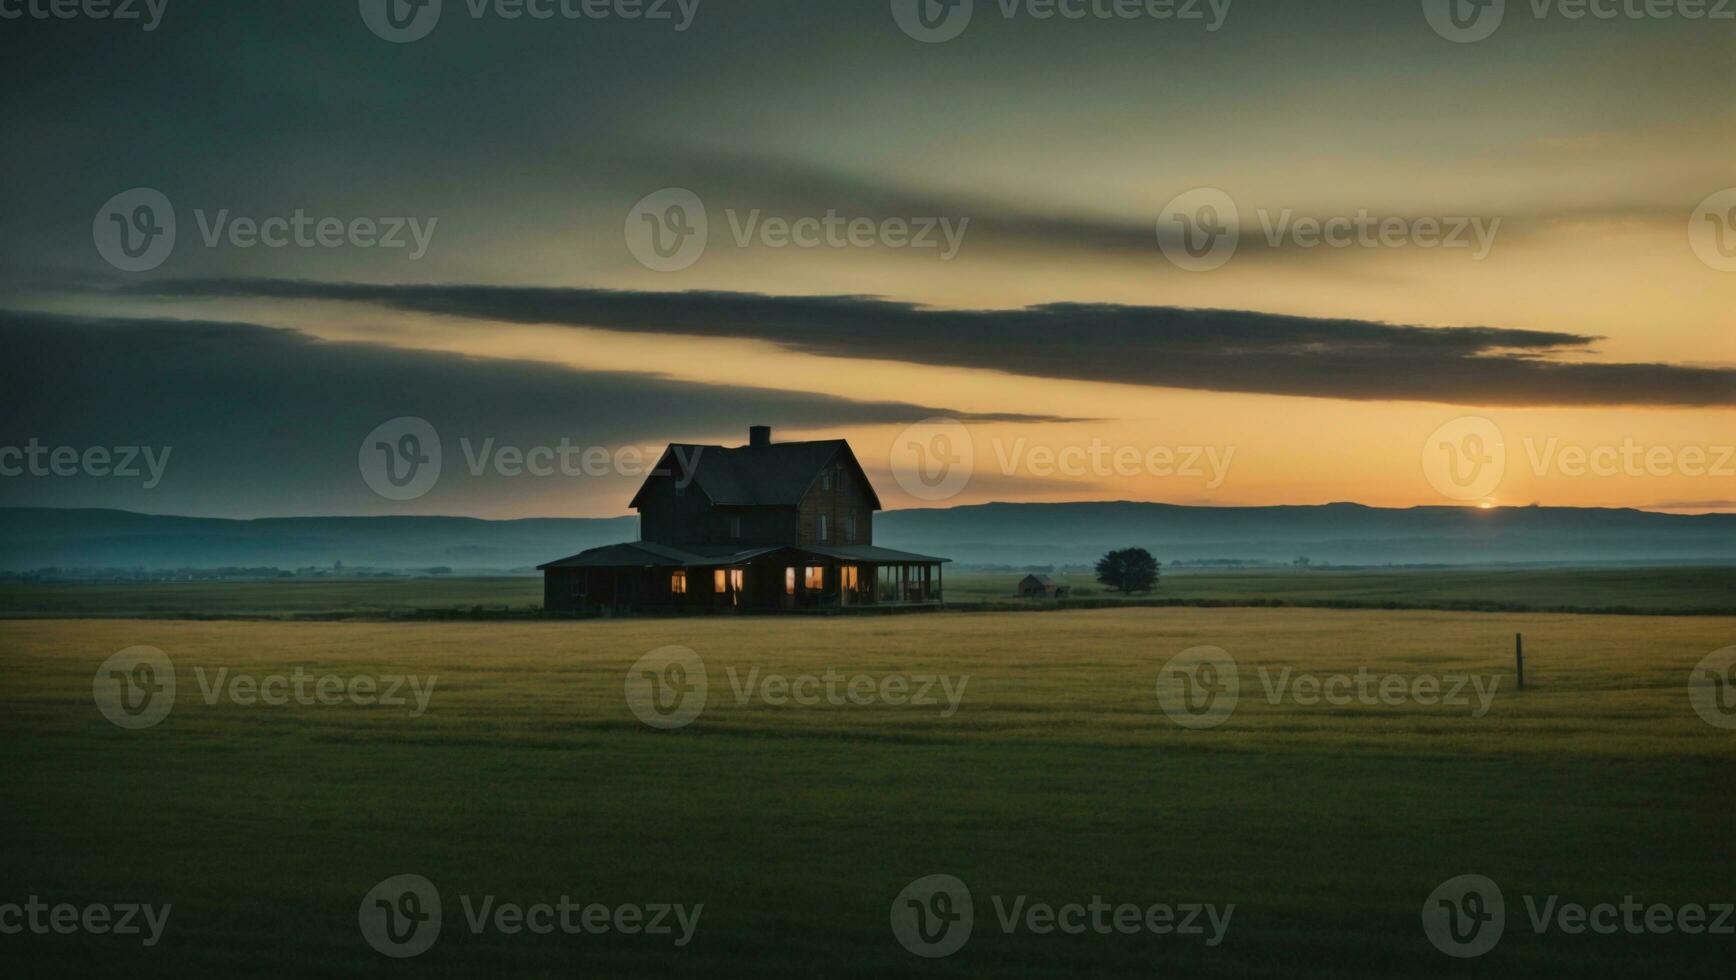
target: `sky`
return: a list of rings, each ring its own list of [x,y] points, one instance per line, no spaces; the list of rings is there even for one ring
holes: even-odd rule
[[[751,423],[773,425],[777,439],[848,438],[888,508],[1014,501],[1139,500],[1223,506],[1357,502],[1378,506],[1593,506],[1736,512],[1736,4],[1619,0],[1468,3],[1443,0],[952,0],[451,0],[413,5],[403,0],[136,0],[119,19],[100,3],[0,0],[0,505],[95,506],[230,517],[348,514],[457,514],[491,518],[619,515],[664,443],[741,444]]]

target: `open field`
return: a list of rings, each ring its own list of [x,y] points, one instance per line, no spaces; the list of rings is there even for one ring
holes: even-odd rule
[[[1633,568],[1609,569],[1560,568],[1500,569],[1165,571],[1158,592],[1132,600],[1195,603],[1259,603],[1414,608],[1462,608],[1521,611],[1617,611],[1736,614],[1736,567]],[[541,578],[293,579],[223,582],[63,583],[0,582],[0,616],[104,616],[288,618],[386,617],[443,614],[531,616],[542,605]],[[1014,586],[1023,573],[948,572],[945,577],[947,602],[958,605],[1014,602]],[[1118,600],[1086,574],[1055,575],[1083,601]]]
[[[35,620],[0,623],[0,724],[6,737],[4,901],[174,903],[159,946],[113,936],[0,935],[14,975],[234,976],[268,966],[305,975],[764,976],[1725,976],[1736,941],[1731,935],[1603,935],[1532,931],[1522,896],[1571,902],[1728,903],[1736,897],[1736,733],[1705,723],[1688,704],[1686,679],[1696,662],[1736,640],[1736,618],[1178,608],[896,617],[427,624]],[[691,945],[658,936],[471,933],[459,895],[509,902],[704,903]],[[1236,905],[1220,946],[1196,936],[1003,933],[991,895],[1035,901]],[[255,678],[286,674],[434,678],[428,707],[249,703],[203,691],[220,668]],[[356,921],[362,895],[383,878],[409,871],[434,881],[446,904],[438,943],[413,961],[386,960],[364,942]],[[1472,677],[1495,692],[1488,704],[1314,704],[1265,694],[1271,676],[1353,674],[1360,668],[1406,679]],[[1450,960],[1425,940],[1419,914],[1435,885],[1466,872],[1490,876],[1507,897],[1506,934],[1487,956]],[[915,878],[956,874],[975,896],[975,930],[954,956],[921,961],[897,943],[888,924],[894,897]],[[172,657],[178,687],[171,714],[140,732],[112,726],[92,703],[93,676],[109,654],[144,643]],[[709,678],[703,712],[686,728],[657,732],[637,720],[622,691],[630,664],[669,643],[696,650]],[[1170,656],[1204,643],[1233,655],[1242,693],[1221,727],[1187,731],[1159,708],[1156,679]],[[739,701],[736,688],[752,676],[942,676],[962,698],[938,704],[786,704],[757,686]],[[1530,688],[1512,691],[1512,634],[1525,633]]]

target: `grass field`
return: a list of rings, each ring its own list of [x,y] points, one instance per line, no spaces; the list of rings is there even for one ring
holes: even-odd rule
[[[6,739],[4,901],[174,903],[158,947],[115,936],[0,935],[11,975],[231,976],[265,971],[312,975],[739,976],[1728,976],[1733,936],[1533,933],[1521,896],[1574,902],[1727,903],[1736,899],[1736,733],[1708,725],[1688,706],[1687,677],[1700,658],[1736,641],[1736,618],[1176,608],[863,618],[425,624],[26,620],[0,623],[0,720]],[[690,946],[651,936],[471,933],[458,896],[507,902],[704,903]],[[1194,936],[1003,933],[992,896],[1052,903],[1235,904],[1220,946]],[[206,703],[198,671],[435,678],[425,714],[386,705]],[[1485,714],[1473,703],[1308,705],[1289,693],[1269,702],[1264,677],[1353,673],[1360,669],[1408,678],[1474,675],[1496,688]],[[964,691],[955,714],[942,705],[775,704],[760,688],[737,700],[741,677],[773,675],[941,676]],[[356,921],[362,896],[386,876],[424,874],[446,903],[438,943],[414,960],[389,960],[367,946]],[[1426,941],[1419,913],[1438,883],[1471,872],[1496,880],[1508,901],[1506,935],[1479,959],[1451,960]],[[975,897],[975,926],[964,948],[944,959],[917,959],[891,933],[892,899],[915,878],[956,874]],[[108,723],[92,701],[93,675],[109,654],[143,643],[173,658],[178,696],[160,725],[130,732]],[[1156,678],[1171,655],[1204,643],[1233,655],[1242,695],[1221,727],[1184,730],[1159,708]],[[669,643],[701,655],[709,681],[702,714],[673,732],[642,725],[622,693],[630,664]],[[1512,691],[1512,634],[1525,633],[1530,689]]]
[[[1157,592],[1132,601],[1261,603],[1562,611],[1621,611],[1736,614],[1736,567],[1499,569],[1166,571]],[[130,616],[296,618],[378,617],[455,612],[531,616],[542,603],[541,578],[320,579],[218,582],[68,583],[0,582],[0,616]],[[949,573],[945,577],[947,601],[959,605],[1012,602],[1019,573]],[[1085,600],[1117,600],[1086,574],[1054,576]]]

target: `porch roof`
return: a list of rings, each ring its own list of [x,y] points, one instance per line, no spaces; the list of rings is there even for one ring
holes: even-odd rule
[[[945,563],[948,559],[866,545],[842,546],[765,546],[742,549],[731,546],[697,546],[681,548],[647,542],[630,542],[594,548],[560,560],[537,566],[538,570],[555,568],[616,567],[708,567],[740,564],[777,552],[867,563]]]

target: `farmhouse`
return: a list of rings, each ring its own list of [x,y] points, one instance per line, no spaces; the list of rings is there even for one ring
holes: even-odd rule
[[[1028,574],[1018,584],[1017,589],[1019,597],[1028,598],[1063,598],[1069,593],[1068,586],[1057,585],[1048,575]]]
[[[629,504],[640,514],[640,541],[592,549],[539,567],[545,576],[544,609],[553,614],[671,610],[714,611],[765,610],[810,610],[845,607],[938,605],[942,599],[942,565],[949,560],[874,546],[872,517],[882,506],[865,473],[845,440],[773,443],[768,426],[752,426],[747,445],[733,448],[671,443]]]

